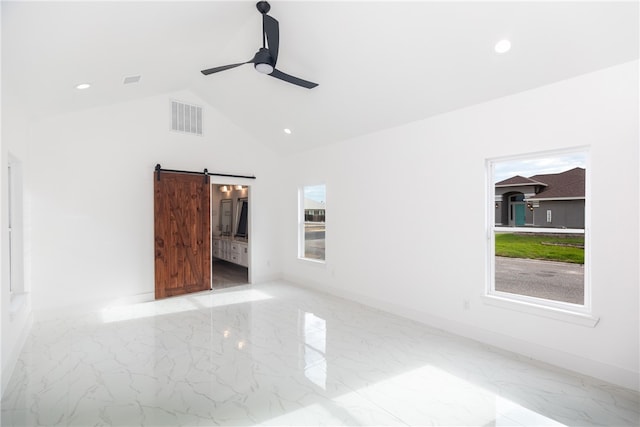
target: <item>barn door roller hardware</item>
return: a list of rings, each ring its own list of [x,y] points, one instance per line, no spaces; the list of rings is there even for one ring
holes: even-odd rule
[[[167,169],[163,169],[159,163],[155,167],[156,174],[156,178],[159,182],[160,178],[161,172],[169,172],[191,174],[199,175],[201,174],[205,176],[206,182],[208,182],[208,176],[216,176],[236,178],[252,179],[256,179],[256,176],[238,175],[234,174],[212,173],[207,171],[209,170],[205,168],[203,172],[195,171],[190,171]]]

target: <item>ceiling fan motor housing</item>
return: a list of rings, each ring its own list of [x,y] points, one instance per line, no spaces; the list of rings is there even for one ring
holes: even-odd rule
[[[258,52],[255,55],[253,60],[254,66],[258,71],[262,73],[269,74],[274,70],[275,62],[268,48],[260,48]]]

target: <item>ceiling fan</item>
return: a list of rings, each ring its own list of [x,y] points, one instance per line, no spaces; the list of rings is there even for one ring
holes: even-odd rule
[[[259,1],[256,5],[256,7],[263,17],[263,29],[262,33],[263,41],[263,47],[259,49],[251,60],[245,62],[233,64],[202,70],[202,74],[207,75],[234,68],[246,64],[252,63],[257,71],[299,86],[310,89],[318,86],[318,84],[289,75],[275,68],[278,56],[279,40],[279,30],[278,21],[267,14],[271,7],[267,1]]]

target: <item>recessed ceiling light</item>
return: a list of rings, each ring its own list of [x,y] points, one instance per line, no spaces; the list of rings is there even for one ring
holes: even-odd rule
[[[289,128],[285,128],[284,131],[284,133],[289,134],[293,133],[292,132]]]
[[[82,83],[75,86],[76,89],[81,90],[87,89],[91,87],[91,84],[87,83]]]
[[[503,39],[496,43],[494,49],[496,53],[501,54],[505,53],[509,51],[511,47],[511,43],[508,39]]]

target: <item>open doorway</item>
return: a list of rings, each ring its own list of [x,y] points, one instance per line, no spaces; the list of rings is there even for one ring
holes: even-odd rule
[[[251,283],[250,278],[250,259],[249,255],[250,241],[250,190],[248,186],[239,184],[212,183],[211,188],[212,244],[212,289],[219,289]]]

